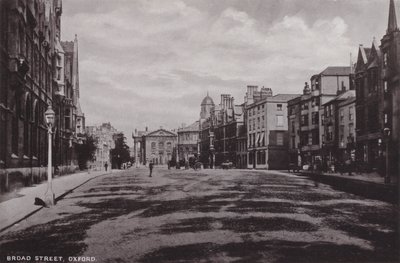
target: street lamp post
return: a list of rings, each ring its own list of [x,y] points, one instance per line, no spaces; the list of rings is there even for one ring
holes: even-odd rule
[[[321,153],[322,169],[322,170],[326,169],[324,168],[328,166],[326,164],[327,162],[325,156],[325,143],[324,141],[322,142]]]
[[[55,119],[55,113],[52,108],[50,104],[45,113],[45,118],[47,126],[48,134],[48,169],[47,173],[48,177],[48,184],[44,199],[47,205],[53,205],[55,204],[55,200],[54,193],[52,187],[52,132],[52,127],[54,127]]]
[[[384,133],[385,141],[385,168],[386,166],[385,173],[385,183],[390,183],[390,177],[389,160],[389,140],[391,132],[390,128],[384,128],[383,133]]]
[[[105,170],[104,161],[104,143],[102,140],[101,144],[101,148],[100,151],[101,149],[100,155],[101,153],[101,165],[100,170],[101,172],[104,168]]]
[[[212,163],[212,168],[215,169],[215,156],[214,139],[214,132],[210,132],[209,136],[210,140],[210,152],[212,156],[212,160],[210,160]]]

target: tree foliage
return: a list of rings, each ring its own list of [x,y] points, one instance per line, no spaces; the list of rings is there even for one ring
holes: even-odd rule
[[[115,148],[111,150],[112,164],[113,168],[115,168],[120,169],[122,164],[131,160],[129,147],[126,143],[126,138],[123,133],[119,133],[119,134],[114,135],[115,141]]]
[[[93,136],[85,134],[85,136],[84,134],[85,139],[82,144],[77,144],[75,148],[77,156],[79,168],[81,170],[87,169],[87,164],[89,161],[93,161],[95,157],[95,153],[97,148],[97,140]]]

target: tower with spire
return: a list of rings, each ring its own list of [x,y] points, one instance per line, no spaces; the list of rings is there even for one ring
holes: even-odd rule
[[[398,178],[400,171],[400,31],[398,27],[394,0],[390,0],[389,6],[388,23],[386,33],[381,40],[382,62],[382,74],[384,86],[385,100],[385,107],[382,114],[385,116],[384,131],[383,131],[386,138],[390,143],[388,143],[389,151],[389,171],[392,181],[399,181]]]
[[[75,122],[75,129],[79,141],[79,135],[83,134],[84,132],[84,125],[85,117],[82,111],[80,104],[79,97],[80,99],[79,77],[79,67],[78,46],[78,39],[76,34],[75,33],[74,45],[72,75],[72,82],[74,94],[73,99],[74,104],[75,108],[74,116]]]

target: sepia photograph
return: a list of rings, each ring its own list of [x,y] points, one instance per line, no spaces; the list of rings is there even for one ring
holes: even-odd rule
[[[220,263],[225,262],[276,263],[400,263],[400,17],[400,0],[0,0],[0,263],[82,263]]]

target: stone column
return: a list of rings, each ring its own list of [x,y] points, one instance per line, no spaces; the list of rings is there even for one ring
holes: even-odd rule
[[[138,160],[139,162],[138,157],[138,151],[137,153],[138,149],[138,143],[136,139],[134,139],[134,146],[135,162],[135,166],[137,169],[139,165],[138,164]]]

